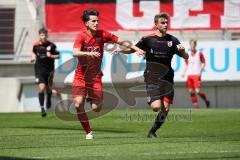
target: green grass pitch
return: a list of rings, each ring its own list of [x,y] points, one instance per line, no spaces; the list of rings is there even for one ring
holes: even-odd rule
[[[94,131],[94,140],[85,140],[85,135],[78,122],[68,122],[58,119],[54,113],[49,113],[46,118],[41,118],[39,113],[4,113],[0,114],[0,159],[78,159],[91,160],[95,159],[108,160],[130,160],[135,159],[140,160],[147,159],[151,160],[168,159],[180,159],[184,160],[189,159],[240,159],[240,109],[202,109],[198,110],[180,109],[172,109],[166,122],[163,127],[159,130],[157,139],[150,139],[146,138],[147,133],[152,123],[155,114],[149,109],[119,109],[109,113],[99,118],[91,120],[91,124]]]

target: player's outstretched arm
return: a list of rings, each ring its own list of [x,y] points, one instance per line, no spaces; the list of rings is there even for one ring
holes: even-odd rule
[[[119,47],[121,48],[117,50],[119,52],[125,54],[129,54],[134,53],[138,55],[138,56],[142,56],[145,57],[145,51],[144,51],[131,43],[130,43],[126,41],[120,41],[117,43],[123,47]]]
[[[204,63],[201,63],[200,75],[201,75],[206,65],[205,61]]]
[[[73,57],[77,57],[88,56],[95,57],[99,57],[102,55],[98,52],[93,51],[91,52],[82,51],[78,48],[74,48],[73,51]]]
[[[183,57],[184,59],[188,59],[189,57],[188,53],[186,53],[184,46],[182,44],[178,44],[180,45],[177,45],[179,52],[179,56]]]

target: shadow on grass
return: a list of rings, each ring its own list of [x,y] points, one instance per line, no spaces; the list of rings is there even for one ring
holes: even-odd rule
[[[13,127],[11,128],[27,129],[41,129],[56,130],[76,131],[80,131],[82,130],[81,126],[79,127],[64,127],[48,126],[32,126],[30,127]],[[120,129],[122,130],[118,129],[108,128],[100,129],[102,128],[94,128],[94,133],[95,131],[97,132],[101,132],[116,133],[135,133],[135,131],[124,130]]]

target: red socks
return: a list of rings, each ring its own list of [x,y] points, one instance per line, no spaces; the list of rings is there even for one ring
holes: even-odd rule
[[[90,127],[87,114],[85,111],[86,110],[82,107],[78,107],[80,108],[76,108],[77,112],[77,116],[79,121],[80,121],[82,126],[86,133],[88,133],[92,131],[92,129]]]
[[[198,103],[197,97],[195,93],[190,93],[191,98],[192,102],[193,104],[194,102],[194,107],[195,109],[199,108]],[[207,101],[206,96],[204,93],[201,92],[197,94],[206,102]]]
[[[198,93],[198,94],[205,102],[206,98],[206,95],[203,93]]]
[[[190,93],[191,99],[193,103],[197,103],[197,97],[195,93]]]

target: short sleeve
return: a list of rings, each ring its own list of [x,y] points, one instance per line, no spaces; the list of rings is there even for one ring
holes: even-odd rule
[[[78,34],[74,42],[73,48],[79,48],[81,51],[81,49],[83,45],[83,39],[81,34]]]
[[[34,45],[33,44],[32,52],[36,54],[37,53],[36,49],[36,46]]]
[[[200,59],[200,61],[203,63],[205,63],[205,58],[202,52],[199,53]]]
[[[174,54],[180,55],[180,53],[178,47],[177,47],[180,43],[180,42],[177,38],[173,37],[172,36],[172,40],[174,49]]]
[[[145,51],[146,51],[145,39],[144,38],[140,38],[142,39],[136,43],[136,46],[141,49]]]
[[[104,43],[108,42],[112,42],[117,43],[118,41],[118,37],[115,35],[105,31],[103,31],[103,35]]]
[[[39,44],[39,42],[35,42],[33,45],[32,52],[36,54],[37,54],[37,47]]]
[[[51,54],[58,55],[59,55],[59,53],[55,44],[52,43],[51,46],[51,52],[50,50]]]

